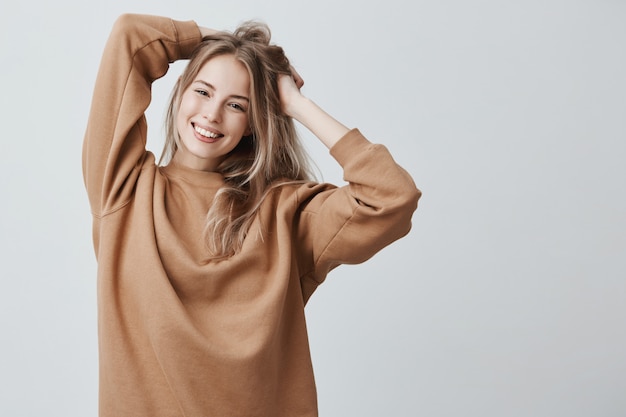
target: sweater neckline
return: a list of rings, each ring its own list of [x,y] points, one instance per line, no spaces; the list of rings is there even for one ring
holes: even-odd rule
[[[194,169],[178,164],[172,160],[168,165],[160,166],[159,169],[163,175],[171,179],[178,179],[190,183],[195,186],[210,188],[219,188],[225,184],[224,179],[222,174],[218,172],[213,172]]]

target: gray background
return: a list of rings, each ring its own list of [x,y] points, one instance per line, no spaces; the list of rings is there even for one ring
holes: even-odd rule
[[[146,0],[2,2],[0,17],[0,109],[2,140],[0,156],[0,416],[96,416],[97,366],[95,264],[91,243],[90,216],[81,176],[81,143],[100,54],[114,19],[122,12],[140,12],[193,20],[216,29],[232,29],[242,20],[257,18],[266,21],[306,81],[304,92],[344,123],[361,129],[371,140],[386,144],[424,192],[411,234],[362,265],[338,268],[314,296],[307,309],[321,416],[626,416],[626,147],[626,3],[622,1],[494,1],[264,1],[210,2]],[[150,113],[150,147],[160,151],[162,131],[160,122],[172,80],[181,68],[175,65],[167,77],[155,85],[155,101]],[[341,184],[341,172],[316,139],[302,132],[325,180]]]

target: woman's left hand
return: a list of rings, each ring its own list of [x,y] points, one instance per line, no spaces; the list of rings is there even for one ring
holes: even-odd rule
[[[294,118],[294,109],[293,107],[298,99],[303,97],[299,89],[305,84],[302,78],[292,66],[291,69],[291,75],[280,75],[278,81],[278,88],[282,111],[287,115]]]
[[[300,87],[304,84],[303,80],[293,67],[291,67],[291,74],[280,75],[278,79],[278,87],[281,106],[283,113],[301,123],[323,142],[329,149],[342,137],[348,132],[348,128],[329,115],[312,101],[300,93]]]
[[[290,65],[290,68],[291,74],[298,89],[302,88],[302,87],[304,84],[304,80],[292,65]]]

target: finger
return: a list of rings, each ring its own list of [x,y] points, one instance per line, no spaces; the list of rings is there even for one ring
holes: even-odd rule
[[[290,70],[295,83],[298,88],[300,88],[304,85],[304,81],[303,79],[295,69],[293,66],[290,66]]]

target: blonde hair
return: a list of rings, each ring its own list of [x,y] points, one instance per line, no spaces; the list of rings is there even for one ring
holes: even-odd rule
[[[240,142],[217,169],[224,177],[226,185],[219,190],[208,213],[204,232],[209,252],[213,258],[223,258],[233,255],[240,249],[262,201],[271,189],[286,182],[311,180],[313,177],[308,157],[298,137],[293,120],[282,113],[277,84],[279,75],[291,73],[290,64],[281,47],[270,44],[271,32],[264,23],[246,22],[231,34],[222,32],[206,37],[193,53],[187,66],[173,89],[165,121],[166,138],[160,164],[169,162],[181,144],[176,123],[176,118],[183,94],[206,62],[219,55],[234,55],[246,68],[250,77],[250,101],[248,116],[252,134],[242,138]]]

